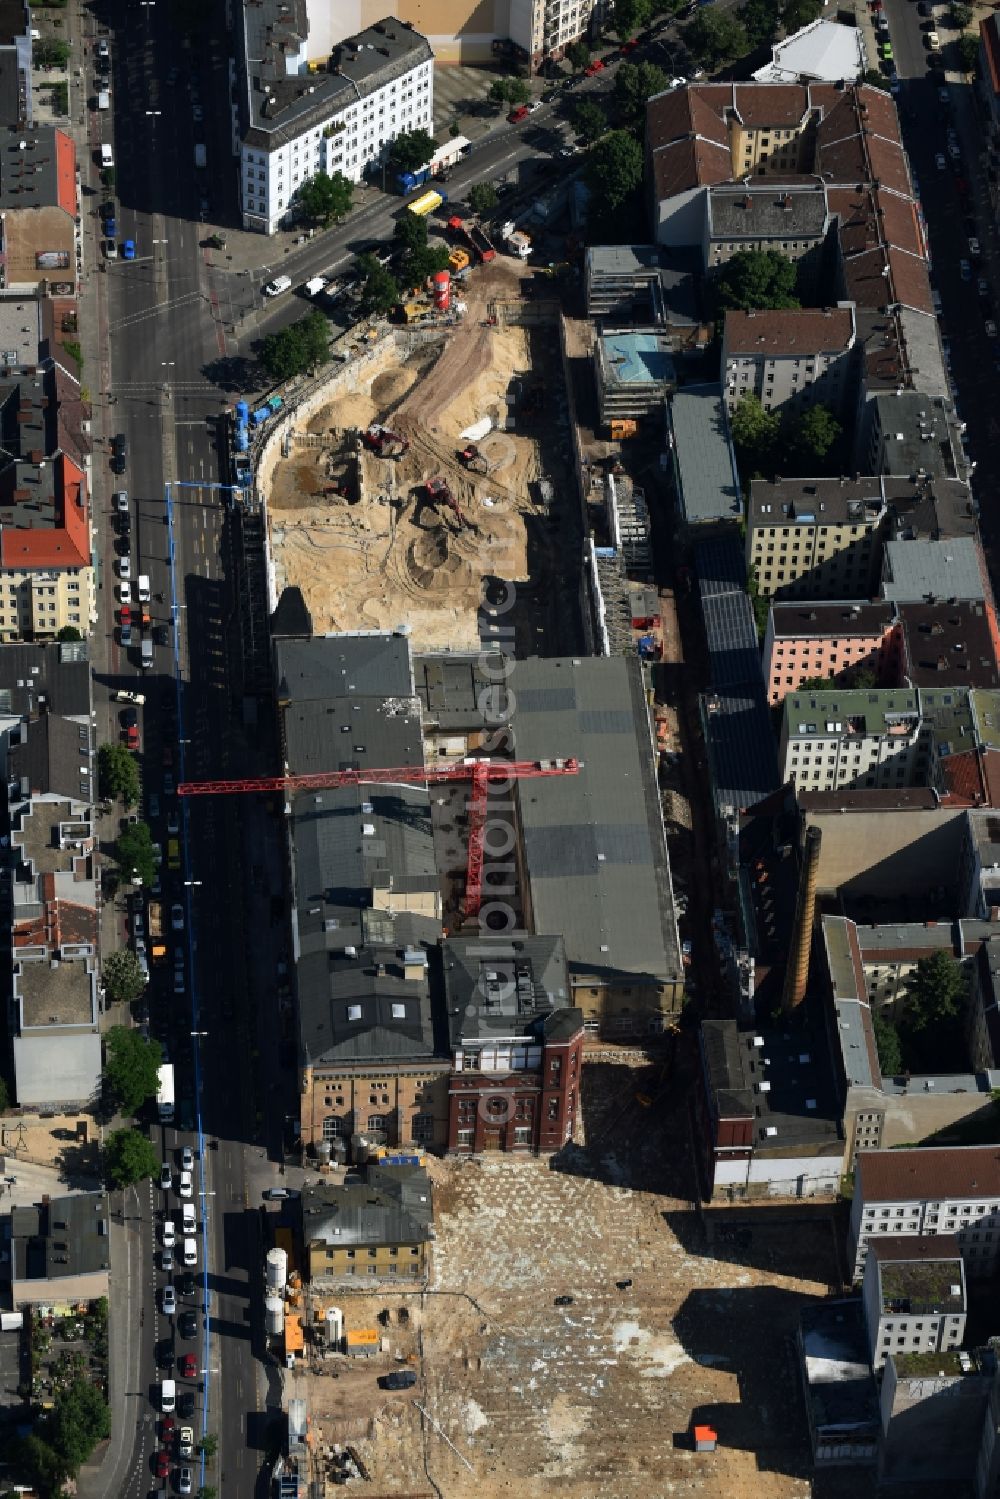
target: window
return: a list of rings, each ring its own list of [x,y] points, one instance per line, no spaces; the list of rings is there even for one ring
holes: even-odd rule
[[[514,1133],[514,1145],[531,1145],[531,1140],[532,1132],[530,1127],[521,1127],[515,1126]]]
[[[432,1141],[434,1132],[434,1120],[432,1114],[419,1114],[414,1116],[411,1128],[412,1137],[414,1141]]]
[[[368,1115],[367,1128],[370,1133],[385,1133],[387,1122],[386,1116],[378,1114]]]
[[[329,1115],[324,1118],[322,1126],[322,1138],[326,1141],[331,1141],[345,1134],[344,1121],[339,1115]]]
[[[459,1128],[457,1132],[457,1145],[470,1147],[473,1143],[474,1131],[470,1128]]]

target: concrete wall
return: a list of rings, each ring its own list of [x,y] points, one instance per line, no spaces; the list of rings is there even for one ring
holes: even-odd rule
[[[806,813],[806,826],[817,826],[823,832],[818,881],[819,895],[837,893],[847,905],[858,897],[896,898],[904,894],[922,896],[956,874],[959,860],[964,810],[943,807],[930,810]]]
[[[795,1157],[791,1156],[757,1156],[748,1161],[717,1161],[715,1165],[715,1199],[724,1198],[731,1194],[749,1197],[806,1197],[835,1194],[839,1186],[842,1162],[839,1151],[833,1155]]]

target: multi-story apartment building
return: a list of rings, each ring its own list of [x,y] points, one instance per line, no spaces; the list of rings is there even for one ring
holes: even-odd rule
[[[803,681],[818,678],[830,679],[836,685],[850,686],[860,672],[869,673],[881,687],[896,685],[897,652],[892,629],[897,615],[892,605],[879,601],[868,603],[850,600],[827,603],[774,601],[769,612],[763,650],[763,671],[769,704],[779,705],[789,693],[798,691]]]
[[[825,186],[821,181],[774,186],[751,182],[746,184],[725,183],[711,186],[705,197],[705,226],[702,252],[704,268],[710,273],[724,265],[740,252],[752,250],[775,250],[800,264],[799,277],[803,275],[808,257],[818,257],[828,234],[831,221]]]
[[[904,1353],[928,1353],[960,1347],[965,1332],[967,1305],[964,1267],[957,1238],[951,1233],[918,1238],[889,1236],[873,1238],[865,1267],[862,1286],[871,1360],[876,1371],[883,1368],[890,1356],[897,1358]]]
[[[917,692],[905,689],[877,690],[794,692],[784,699],[779,751],[779,767],[782,779],[808,790],[827,790],[857,786],[908,786],[915,781],[926,783],[930,749],[923,727]]]
[[[240,193],[244,228],[271,234],[291,215],[297,190],[314,175],[339,173],[358,183],[367,169],[381,159],[397,134],[419,128],[431,130],[433,113],[433,53],[425,38],[404,23],[388,17],[336,47],[323,70],[307,61],[309,25],[306,0],[247,2],[240,11],[239,46],[241,156]]]
[[[977,522],[968,487],[959,479],[927,479],[908,469],[903,477],[853,475],[837,479],[755,480],[751,482],[746,535],[746,562],[753,570],[759,591],[771,597],[822,600],[870,599],[878,595],[884,542],[893,539],[976,537]]]
[[[849,1261],[856,1281],[863,1276],[871,1239],[880,1236],[955,1234],[969,1278],[990,1274],[995,1268],[1000,1238],[1000,1151],[994,1146],[920,1147],[903,1151],[882,1150],[863,1153],[858,1157],[849,1233]]]
[[[587,36],[595,10],[598,14],[607,8],[599,0],[512,0],[510,8],[510,38],[517,52],[530,61],[532,71],[538,70],[546,60],[562,58],[568,45]]]
[[[855,382],[852,371],[856,332],[853,304],[833,308],[772,311],[728,311],[725,317],[721,369],[727,407],[731,415],[744,397],[755,396],[765,410],[802,409],[819,402],[829,407],[840,419],[855,403]]]
[[[425,1170],[419,1165],[387,1165],[372,1163],[364,1167],[364,1181],[345,1185],[319,1180],[305,1187],[300,1200],[301,1230],[308,1279],[313,1283],[326,1280],[351,1281],[422,1279],[429,1269],[430,1242],[433,1237],[432,1187]]]

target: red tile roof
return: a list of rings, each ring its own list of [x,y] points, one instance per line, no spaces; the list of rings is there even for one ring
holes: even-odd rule
[[[994,1146],[972,1146],[860,1152],[857,1159],[857,1191],[864,1203],[956,1199],[1000,1199],[1000,1149]]]
[[[802,308],[782,311],[762,311],[756,312],[728,311],[725,316],[724,345],[727,355],[751,354],[800,356],[813,353],[827,353],[847,350],[851,345],[854,332],[854,319],[850,309],[832,308]]]
[[[6,527],[0,535],[0,563],[6,569],[59,569],[89,565],[91,559],[88,512],[84,473],[65,453],[59,453],[51,461],[55,464],[56,494],[60,512],[61,525],[31,529]]]
[[[57,128],[54,133],[55,138],[57,185],[57,201],[59,206],[72,217],[76,216],[77,208],[76,185],[76,153],[74,143],[70,136]]]

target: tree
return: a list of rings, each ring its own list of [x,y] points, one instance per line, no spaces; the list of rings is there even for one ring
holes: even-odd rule
[[[98,752],[98,785],[100,797],[110,800],[120,799],[127,808],[137,803],[140,787],[137,764],[134,756],[124,745],[105,743],[100,746]]]
[[[102,965],[102,974],[105,990],[111,1001],[115,1003],[129,1003],[141,994],[146,984],[146,978],[134,954],[128,949],[119,949],[108,954],[104,959]]]
[[[706,6],[700,8],[694,18],[685,28],[684,39],[689,49],[709,70],[713,70],[723,63],[744,55],[747,50],[747,37],[742,23],[731,12]]]
[[[641,184],[643,175],[643,149],[629,132],[617,129],[605,135],[589,152],[586,171],[588,183],[595,198],[598,211],[610,215],[620,208]]]
[[[367,313],[389,313],[399,302],[400,298],[398,282],[387,268],[381,266],[373,255],[366,255],[359,258],[359,267],[365,278],[360,300],[361,310]]]
[[[603,109],[594,100],[582,99],[576,105],[573,115],[573,124],[579,135],[590,145],[597,141],[607,130],[607,118]]]
[[[977,69],[979,53],[979,39],[977,35],[970,33],[964,33],[958,38],[957,49],[960,64],[962,72],[971,73]]]
[[[746,33],[748,47],[752,50],[770,45],[776,34],[780,17],[778,0],[746,0],[737,13]]]
[[[752,473],[767,469],[780,429],[780,420],[776,412],[765,410],[756,396],[748,394],[741,399],[733,413],[731,424],[731,431],[741,473],[746,470]]]
[[[472,185],[467,196],[470,209],[477,215],[482,216],[488,214],[496,207],[498,200],[496,191],[492,184],[479,182]]]
[[[56,640],[62,642],[69,642],[82,641],[85,636],[74,626],[68,625],[61,628],[57,633]]]
[[[760,591],[758,575],[755,565],[751,563],[748,568],[747,592],[751,603],[757,632],[760,643],[764,640],[770,613],[770,597]]]
[[[111,1186],[122,1188],[154,1175],[158,1168],[158,1162],[155,1150],[146,1136],[136,1129],[122,1128],[111,1133],[105,1143],[103,1156],[105,1176]]]
[[[216,1456],[218,1448],[218,1439],[216,1435],[212,1433],[207,1433],[202,1436],[197,1445],[197,1450],[205,1457],[206,1461],[210,1461]]]
[[[972,23],[974,14],[972,6],[961,0],[953,0],[950,10],[951,22],[955,29],[963,31]]]
[[[155,881],[156,869],[150,830],[146,823],[137,822],[128,824],[119,836],[116,845],[116,858],[122,878],[148,886]]]
[[[71,50],[70,44],[58,38],[48,38],[35,41],[32,51],[32,60],[35,66],[41,68],[64,68],[69,61]]]
[[[800,304],[794,293],[797,281],[797,267],[794,261],[775,250],[760,251],[739,251],[723,267],[715,283],[716,295],[720,308],[746,310],[797,308]]]
[[[821,404],[815,404],[787,423],[788,444],[795,454],[797,461],[812,470],[817,465],[821,466],[842,432],[842,427],[828,408]]]
[[[198,1491],[198,1499],[217,1499],[217,1489],[211,1485],[201,1485]]]
[[[566,49],[565,55],[575,73],[587,67],[591,59],[591,50],[587,43],[581,40],[577,40],[570,44]]]
[[[948,952],[938,950],[928,957],[920,959],[907,980],[905,988],[905,1030],[914,1035],[955,1019],[964,1007],[967,991],[965,974],[959,962]]]
[[[428,164],[436,148],[436,144],[432,136],[423,127],[397,135],[389,147],[389,160],[397,173],[417,171]]]
[[[43,1496],[52,1496],[60,1492],[68,1472],[64,1459],[41,1437],[33,1433],[21,1438],[14,1438],[4,1455],[10,1464],[37,1488]]]
[[[527,82],[522,78],[512,75],[506,82],[506,98],[512,108],[528,103],[531,97],[531,92]]]
[[[104,1081],[116,1104],[119,1112],[127,1116],[135,1115],[147,1100],[157,1094],[158,1070],[162,1060],[162,1051],[159,1041],[152,1039],[146,1041],[138,1031],[121,1025],[110,1027],[105,1037]]]
[[[881,1007],[872,1007],[872,1023],[880,1070],[884,1077],[898,1076],[904,1071],[899,1034],[895,1025],[885,1017]]]
[[[615,0],[612,19],[614,31],[621,40],[627,40],[648,25],[653,15],[653,0]]]
[[[890,92],[890,87],[888,78],[876,69],[870,68],[865,71],[862,77],[861,81],[869,86],[880,89],[884,92]]]
[[[782,23],[786,33],[791,34],[814,22],[822,13],[823,7],[823,0],[786,0],[781,12]]]
[[[287,380],[299,374],[312,371],[329,357],[329,323],[322,313],[314,311],[296,322],[262,339],[259,354],[260,362],[270,377],[276,381]]]
[[[506,102],[507,96],[507,88],[508,78],[501,77],[493,80],[489,88],[487,96],[491,102],[502,108]]]
[[[343,174],[338,171],[329,175],[321,171],[305,181],[299,188],[294,199],[295,205],[306,217],[326,228],[335,221],[344,217],[351,210],[353,195],[353,185]]]
[[[642,123],[648,98],[667,90],[670,81],[666,73],[654,64],[647,62],[636,64],[624,62],[618,67],[614,84],[614,98],[623,122],[635,127]]]
[[[53,1408],[47,1425],[49,1440],[54,1450],[64,1460],[69,1475],[75,1475],[90,1456],[96,1445],[110,1435],[111,1427],[110,1410],[100,1391],[83,1376],[79,1376],[67,1387],[55,1393]]]

